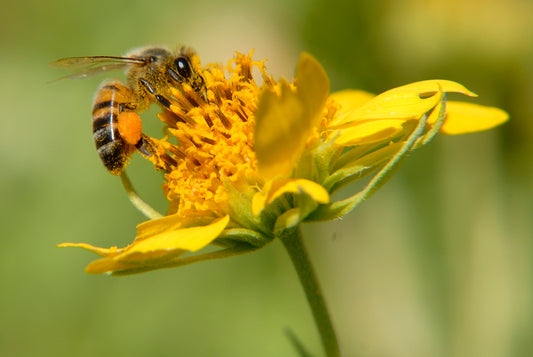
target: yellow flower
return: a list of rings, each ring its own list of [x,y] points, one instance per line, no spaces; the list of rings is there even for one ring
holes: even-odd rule
[[[296,68],[294,82],[276,81],[265,71],[264,62],[253,61],[250,55],[238,54],[225,68],[219,65],[208,65],[202,72],[207,89],[204,96],[187,87],[173,90],[172,106],[158,116],[167,126],[167,136],[161,139],[152,138],[156,153],[150,158],[157,169],[165,172],[164,194],[170,203],[168,215],[160,218],[153,214],[152,219],[139,225],[134,243],[124,248],[99,248],[86,244],[65,243],[60,246],[77,246],[99,254],[102,258],[91,263],[85,270],[90,273],[130,274],[161,268],[175,267],[203,260],[221,258],[252,251],[261,247],[303,222],[341,218],[379,188],[389,177],[410,151],[430,141],[436,133],[457,134],[489,129],[506,121],[509,116],[500,109],[465,103],[447,101],[447,93],[455,92],[471,96],[476,96],[460,84],[444,80],[423,81],[396,88],[375,96],[362,91],[348,90],[330,94],[328,77],[314,58],[303,53]],[[330,194],[345,185],[375,172],[367,187],[357,194],[340,201],[331,202]],[[206,253],[191,255],[185,253],[198,251],[209,245],[219,248]],[[259,73],[262,84],[255,80],[254,72]]]

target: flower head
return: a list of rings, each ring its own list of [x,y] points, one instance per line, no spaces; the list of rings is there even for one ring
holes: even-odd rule
[[[65,243],[61,246],[77,246],[94,252],[104,257],[91,263],[86,270],[90,273],[126,274],[183,265],[203,260],[221,258],[252,251],[261,247],[305,221],[327,220],[342,217],[379,188],[403,160],[408,152],[429,142],[437,133],[458,134],[488,129],[505,122],[509,116],[501,110],[472,104],[448,101],[447,93],[453,92],[476,96],[460,84],[444,80],[423,81],[396,88],[375,96],[362,91],[350,90],[329,94],[329,78],[314,58],[307,54],[302,55],[298,64],[294,81],[274,80],[266,71],[264,62],[253,61],[251,55],[238,54],[225,68],[219,65],[207,65],[202,72],[207,91],[202,95],[187,87],[173,89],[170,110],[165,110],[158,116],[166,125],[166,136],[160,139],[149,138],[155,151],[150,158],[155,168],[165,172],[164,194],[169,201],[168,215],[139,224],[135,242],[124,248],[99,248],[84,244]],[[373,177],[361,192],[344,200],[332,202],[330,195],[341,187],[373,173]],[[210,244],[220,249],[196,255],[183,255],[188,252],[195,252]],[[256,72],[263,83],[256,81]]]

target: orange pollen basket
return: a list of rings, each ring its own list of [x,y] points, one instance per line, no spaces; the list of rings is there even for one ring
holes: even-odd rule
[[[118,117],[118,128],[121,138],[127,143],[131,145],[137,144],[141,138],[142,130],[142,122],[140,116],[135,112],[121,112]]]

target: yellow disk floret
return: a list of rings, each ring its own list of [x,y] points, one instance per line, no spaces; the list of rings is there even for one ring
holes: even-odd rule
[[[171,109],[160,114],[160,119],[167,124],[167,137],[157,143],[169,154],[156,159],[165,161],[156,166],[167,167],[164,188],[167,197],[180,215],[188,215],[210,211],[223,214],[229,198],[225,183],[229,183],[238,188],[254,187],[260,183],[257,172],[257,160],[253,149],[255,120],[254,113],[262,88],[257,85],[252,76],[252,67],[257,67],[262,74],[264,85],[270,86],[273,82],[264,72],[263,62],[253,62],[250,56],[239,55],[228,64],[228,77],[221,66],[211,65],[202,73],[206,84],[206,93],[201,95],[186,87],[171,90],[173,95]]]

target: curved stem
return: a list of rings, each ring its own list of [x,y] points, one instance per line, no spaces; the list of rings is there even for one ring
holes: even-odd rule
[[[125,171],[123,171],[120,176],[123,186],[127,194],[130,201],[134,206],[136,208],[145,216],[150,219],[155,219],[163,217],[162,215],[149,205],[138,195]]]
[[[298,227],[283,232],[280,239],[288,253],[295,268],[313,314],[314,319],[319,331],[324,349],[327,357],[339,357],[340,355],[338,343],[330,317],[326,306],[325,301],[310,259],[303,243],[301,231],[299,225]]]

